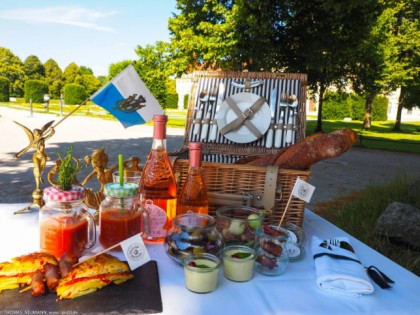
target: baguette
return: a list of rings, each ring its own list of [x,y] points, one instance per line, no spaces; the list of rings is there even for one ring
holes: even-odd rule
[[[322,160],[333,158],[337,157],[349,150],[355,143],[357,139],[357,134],[352,129],[346,128],[347,129],[337,130],[328,134],[324,133],[317,133],[310,137],[308,137],[302,141],[291,146],[284,148],[277,153],[261,157],[246,161],[246,164],[238,160],[239,164],[244,164],[256,166],[269,166],[271,165],[278,166],[285,169],[306,170],[310,168],[314,164]]]

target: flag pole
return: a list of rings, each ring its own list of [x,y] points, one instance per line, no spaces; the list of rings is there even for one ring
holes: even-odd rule
[[[75,267],[86,261],[103,254],[118,247],[119,246],[121,246],[121,242],[119,242],[101,251],[100,252],[93,255],[84,260],[73,265],[72,267]],[[143,232],[139,232],[140,236],[144,235],[143,234]]]
[[[297,176],[296,180],[291,192],[290,191],[290,195],[287,202],[286,206],[279,223],[278,226],[280,228],[284,219],[289,206],[292,198],[293,197],[293,193],[294,185],[295,187],[297,180],[301,177]]]
[[[52,126],[50,127],[55,128],[62,122],[71,115],[75,112],[81,107],[87,103],[90,99],[90,97],[86,99],[79,105],[69,113],[65,116],[62,119]]]
[[[281,218],[279,223],[278,226],[280,228],[284,219],[286,213],[290,204],[292,197],[292,192],[291,192],[287,203],[284,211]]]

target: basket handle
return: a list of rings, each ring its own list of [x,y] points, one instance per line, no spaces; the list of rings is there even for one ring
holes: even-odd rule
[[[275,196],[277,185],[277,179],[279,168],[278,166],[267,166],[266,169],[266,174],[264,187],[263,200],[263,205],[265,210],[272,210],[275,204]]]

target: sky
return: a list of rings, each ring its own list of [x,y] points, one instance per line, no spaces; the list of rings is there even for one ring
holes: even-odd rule
[[[24,62],[28,56],[36,55],[43,64],[50,58],[54,59],[63,71],[72,62],[92,69],[95,75],[107,75],[110,64],[126,60],[134,60],[138,58],[135,52],[137,46],[153,45],[157,41],[169,41],[168,19],[176,12],[176,0],[34,0],[0,0],[0,47],[9,49]]]

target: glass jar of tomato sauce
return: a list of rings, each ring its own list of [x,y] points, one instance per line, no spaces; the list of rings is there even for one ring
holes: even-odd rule
[[[99,216],[99,241],[103,247],[108,248],[136,234],[142,233],[142,238],[145,239],[148,233],[148,217],[147,212],[143,211],[139,203],[137,196],[139,187],[137,184],[124,182],[122,185],[118,183],[109,183],[104,186],[104,191],[105,199],[101,202]],[[117,250],[121,249],[118,246]]]
[[[40,240],[40,250],[52,254],[58,259],[64,254],[68,253],[78,257],[82,256],[85,250],[96,244],[96,226],[92,215],[83,201],[84,193],[84,188],[80,186],[72,186],[71,190],[64,191],[54,186],[45,188],[43,192],[43,198],[46,204],[39,210]]]

